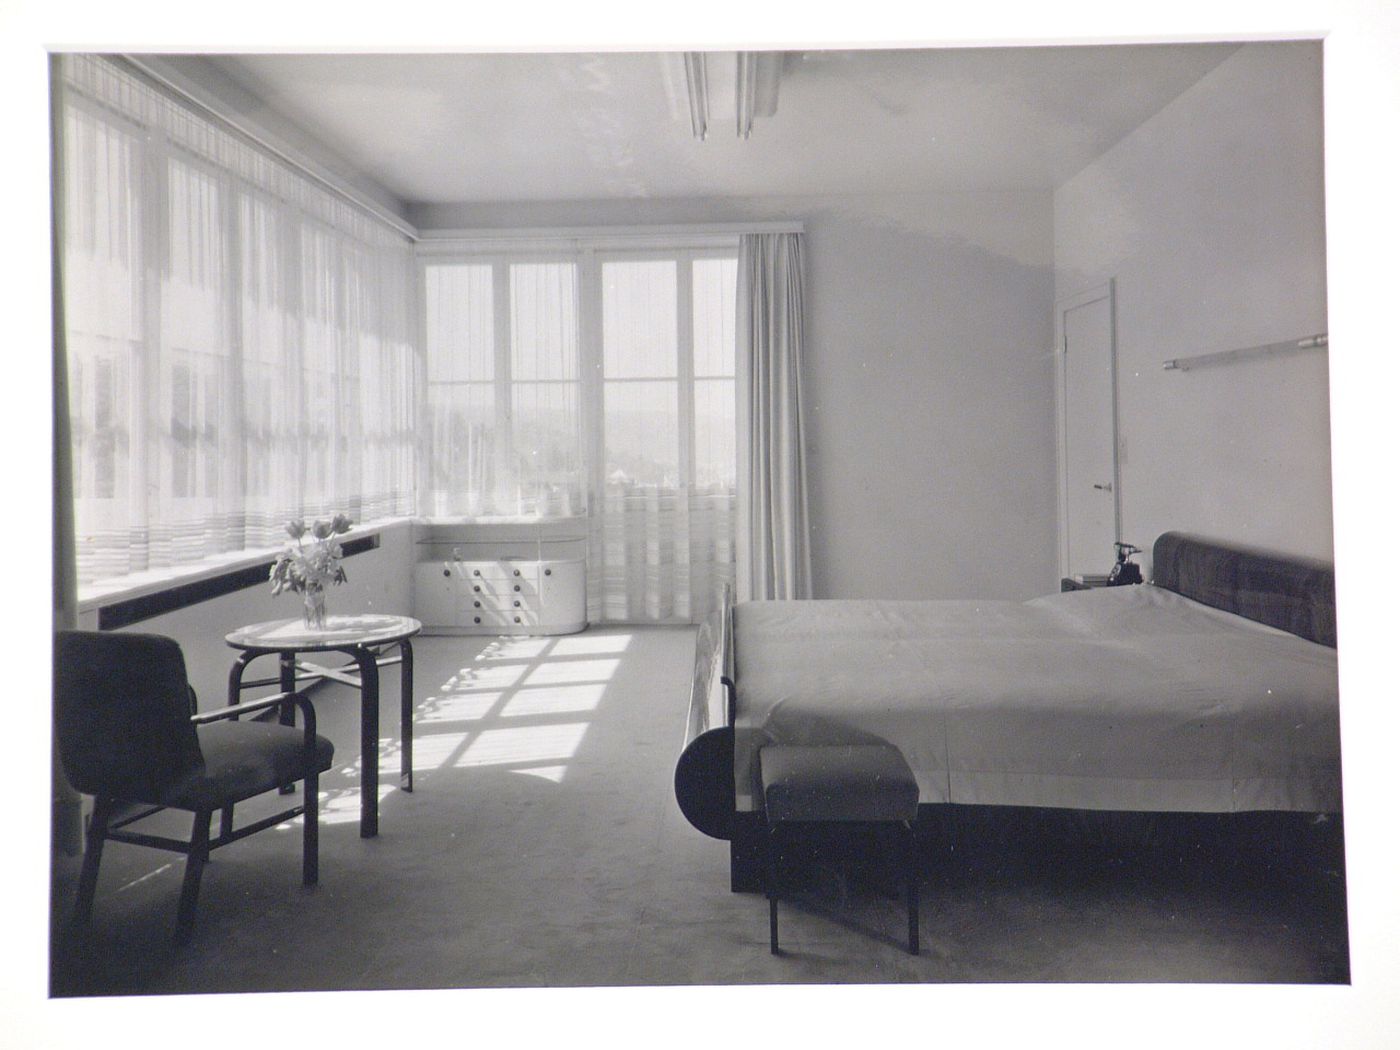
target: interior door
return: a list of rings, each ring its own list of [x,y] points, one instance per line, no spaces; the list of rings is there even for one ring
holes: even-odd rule
[[[1067,575],[1106,574],[1115,560],[1113,544],[1119,537],[1119,491],[1117,471],[1116,398],[1113,291],[1111,284],[1059,305],[1062,344],[1062,431],[1061,435],[1062,545],[1063,572]]]

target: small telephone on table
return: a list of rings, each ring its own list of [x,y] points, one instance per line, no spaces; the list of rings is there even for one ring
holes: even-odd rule
[[[1116,562],[1109,574],[1107,580],[1107,586],[1118,586],[1143,583],[1143,579],[1140,566],[1130,560],[1134,554],[1141,553],[1141,548],[1119,541],[1115,541],[1117,556]]]

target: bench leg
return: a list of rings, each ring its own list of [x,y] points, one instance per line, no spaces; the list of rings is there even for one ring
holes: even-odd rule
[[[918,853],[913,821],[911,821],[905,823],[906,876],[907,892],[909,952],[913,955],[919,955],[919,876]]]
[[[777,911],[777,846],[776,841],[777,825],[769,827],[765,840],[765,860],[764,873],[769,909],[770,949],[771,954],[779,954]]]

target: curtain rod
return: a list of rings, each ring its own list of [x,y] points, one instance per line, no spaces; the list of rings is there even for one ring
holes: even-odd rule
[[[680,236],[737,236],[750,233],[804,233],[804,224],[799,221],[759,221],[755,222],[638,225],[620,226],[599,225],[560,227],[454,228],[424,229],[418,232],[420,241],[425,243],[443,241],[553,240],[629,237]]]
[[[138,58],[128,54],[99,56],[117,60],[176,96],[182,102],[196,108],[228,130],[298,171],[341,199],[416,242],[420,239],[418,230],[413,225],[380,204],[314,169],[309,162],[299,159],[191,93],[188,89]]]
[[[1163,369],[1185,371],[1198,366],[1230,362],[1281,352],[1312,349],[1326,349],[1328,345],[1328,334],[1323,333],[1295,340],[1288,340],[1255,346],[1168,360],[1163,363]]]

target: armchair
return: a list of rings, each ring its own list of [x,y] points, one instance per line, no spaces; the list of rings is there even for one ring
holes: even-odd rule
[[[72,787],[95,798],[74,911],[75,922],[90,920],[103,844],[108,839],[180,852],[187,856],[176,922],[176,942],[184,943],[191,934],[201,875],[210,851],[303,814],[303,884],[314,885],[318,879],[318,775],[331,767],[333,744],[317,734],[314,708],[302,693],[281,694],[197,714],[180,647],[173,639],[151,634],[61,631],[55,637],[55,723],[61,762]],[[239,801],[303,781],[303,803],[235,830],[232,810]],[[126,830],[128,826],[167,807],[194,813],[193,830],[189,841]],[[261,721],[239,721],[240,717],[279,708],[288,702],[300,708],[301,728]],[[210,838],[210,822],[215,811],[222,812],[219,835]],[[138,807],[134,814],[124,812],[128,803]]]

